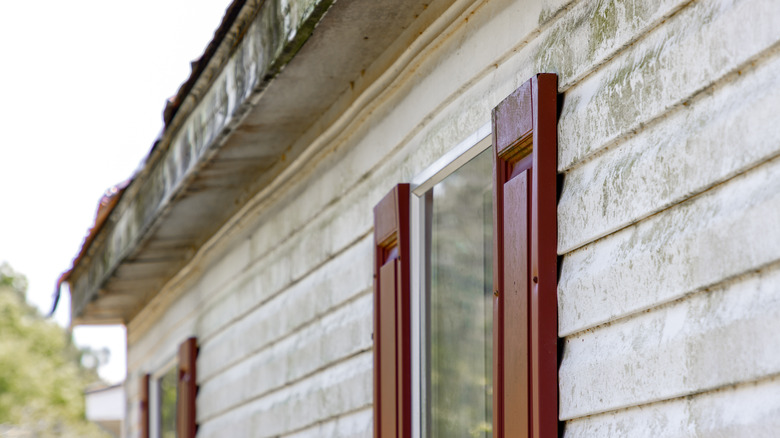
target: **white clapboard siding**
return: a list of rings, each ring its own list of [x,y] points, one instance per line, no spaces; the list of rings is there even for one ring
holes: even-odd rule
[[[565,342],[562,364],[559,372],[560,386],[560,417],[567,419],[674,398],[738,383],[756,380],[780,373],[780,293],[780,265],[775,264],[765,271],[741,277],[710,290],[706,290],[645,313],[569,337]]]
[[[329,421],[349,412],[363,410],[371,405],[372,395],[373,357],[371,351],[349,359],[299,382],[231,410],[223,415],[199,425],[198,438],[211,438],[249,436],[260,438],[280,436],[308,428],[317,423]]]
[[[713,391],[605,414],[591,416],[567,422],[565,426],[565,436],[572,438],[623,437],[640,438],[655,438],[659,437],[678,438],[776,438],[780,429],[780,378],[774,378],[742,384]]]
[[[278,294],[202,344],[199,378],[203,382],[207,381],[216,374],[235,364],[284,337],[288,336],[339,307],[371,288],[370,276],[364,273],[373,271],[372,259],[364,255],[369,254],[373,243],[373,238],[365,238],[358,244],[348,249],[342,257],[332,260],[308,277],[292,286],[283,293]],[[242,300],[241,291],[236,291],[233,299]],[[344,277],[354,281],[345,282]]]
[[[703,191],[780,153],[780,127],[776,117],[780,110],[780,52],[776,51],[721,87],[701,95],[688,106],[677,107],[668,117],[605,153],[566,174],[558,211],[559,237],[558,252],[565,253],[626,226]]]
[[[780,40],[780,2],[773,0],[695,1],[614,59],[606,66],[571,89],[567,90],[559,123],[559,170],[566,170],[581,160],[601,150],[615,140],[663,114],[670,108],[687,100],[698,91],[732,71],[740,68]]]
[[[222,372],[214,378],[200,384],[198,403],[198,420],[206,421],[250,400],[258,398],[334,365],[340,361],[371,349],[372,345],[373,301],[371,294],[367,293],[358,299],[295,332]]]
[[[208,336],[239,320],[257,306],[280,293],[293,283],[302,281],[334,257],[338,258],[353,245],[366,238],[371,229],[372,201],[377,200],[392,186],[381,181],[390,178],[378,173],[378,178],[369,180],[357,190],[351,192],[337,203],[330,206],[298,232],[282,241],[277,247],[271,247],[263,257],[255,262],[248,272],[249,277],[244,286],[228,292],[229,299],[219,299],[206,309],[200,325],[201,332]],[[368,269],[352,278],[351,284],[343,286],[354,290],[362,290],[371,285],[372,270]],[[371,257],[370,248],[362,244],[363,257]],[[336,261],[328,267],[333,270],[340,262]],[[226,294],[217,292],[220,297]]]
[[[780,159],[775,159],[685,202],[568,254],[563,260],[559,285],[559,335],[564,336],[659,305],[731,277],[773,262],[780,258],[780,229],[777,225],[780,208]]]
[[[333,420],[315,425],[311,427],[286,436],[286,438],[332,437],[345,438],[368,438],[373,436],[373,409],[364,409],[353,413],[348,413]]]
[[[690,2],[689,0],[636,0],[631,2],[609,1],[577,1],[569,11],[540,35],[536,64],[539,72],[555,71],[559,76],[559,89],[564,92],[585,76],[594,72],[595,68],[638,39]]]

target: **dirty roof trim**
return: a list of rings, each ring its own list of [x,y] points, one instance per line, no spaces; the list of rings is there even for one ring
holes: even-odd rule
[[[69,279],[72,297],[71,310],[74,321],[79,320],[87,305],[100,295],[105,284],[116,272],[120,264],[136,250],[146,244],[152,232],[160,226],[161,219],[192,181],[197,170],[210,160],[225,140],[254,104],[254,100],[298,52],[331,5],[334,0],[299,0],[293,21],[280,26],[255,28],[253,38],[261,38],[265,46],[257,65],[241,67],[256,69],[240,87],[238,95],[228,98],[222,95],[225,86],[236,87],[236,82],[224,83],[223,71],[237,69],[234,60],[238,51],[248,49],[242,44],[248,31],[257,23],[277,20],[282,9],[280,0],[248,0],[244,4],[204,68],[180,104],[178,110],[161,134],[144,162],[134,176],[122,199],[110,213],[105,225],[92,242],[84,258],[74,267]],[[177,160],[183,152],[182,147],[190,149],[184,169]],[[204,123],[214,123],[206,137],[199,136]],[[91,323],[109,320],[94,314],[90,318]],[[120,223],[124,223],[122,235],[113,231]],[[129,314],[121,317],[124,321],[133,314]],[[117,323],[119,319],[106,317]],[[134,224],[127,229],[128,221]],[[150,188],[157,191],[149,194]],[[205,115],[207,120],[199,119]]]
[[[163,113],[164,127],[137,171],[128,179],[108,189],[100,199],[94,223],[88,230],[78,254],[73,260],[70,268],[63,272],[57,280],[53,297],[50,317],[55,312],[59,301],[62,284],[68,282],[72,273],[86,256],[101,231],[127,189],[144,171],[148,169],[156,156],[158,147],[162,144],[165,137],[171,138],[174,119],[186,98],[190,95],[197,84],[208,68],[221,70],[241,40],[248,25],[244,26],[238,33],[237,37],[229,42],[230,47],[226,56],[219,60],[217,65],[211,65],[215,56],[239,18],[247,0],[234,0],[227,8],[220,24],[215,31],[203,54],[196,60],[191,63],[191,73],[172,98],[166,101]],[[264,1],[254,1],[255,5],[244,17],[244,21],[251,23]],[[202,85],[207,90],[217,75],[212,74],[207,83]],[[198,103],[196,102],[187,113],[181,115],[184,119]],[[115,192],[107,198],[111,191]]]
[[[128,179],[118,184],[113,186],[106,191],[99,201],[93,226],[88,230],[79,252],[72,262],[72,267],[61,274],[57,281],[53,298],[53,302],[49,317],[53,316],[58,304],[60,296],[62,284],[68,281],[72,272],[74,267],[78,265],[85,256],[98,234],[102,229],[105,224],[108,217],[113,210],[124,193],[131,180]]]
[[[166,129],[175,116],[184,100],[194,87],[196,82],[201,76],[219,47],[238,17],[241,10],[246,3],[246,0],[234,0],[228,7],[220,25],[216,30],[213,39],[210,41],[201,57],[191,63],[192,69],[191,74],[187,80],[183,83],[174,97],[167,101],[163,113],[163,118]]]

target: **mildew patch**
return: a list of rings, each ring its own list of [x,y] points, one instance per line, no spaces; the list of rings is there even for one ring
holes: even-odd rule
[[[642,128],[644,124],[661,116],[670,108],[689,99],[698,92],[768,49],[780,39],[780,27],[775,25],[780,17],[780,3],[767,0],[747,0],[738,4],[712,6],[712,2],[695,2],[672,17],[662,26],[655,28],[653,32],[610,62],[607,66],[568,91],[559,126],[559,141],[560,151],[559,170],[564,171],[585,158],[607,147],[620,138]],[[578,100],[569,98],[578,94],[584,95]]]
[[[619,50],[641,36],[666,17],[685,4],[686,0],[666,0],[662,1],[640,0],[599,0],[597,1],[581,1],[566,12],[565,16],[552,25],[549,31],[541,36],[542,41],[537,52],[534,56],[537,71],[553,71],[559,73],[559,87],[564,91],[594,68],[613,56]]]
[[[775,159],[704,194],[676,206],[635,225],[585,246],[567,255],[562,266],[559,284],[559,329],[562,336],[641,311],[770,263],[780,258],[780,228],[775,226],[777,213],[780,209],[780,161]]]
[[[703,94],[688,105],[678,107],[663,121],[626,140],[617,147],[568,173],[559,205],[559,252],[564,253],[639,220],[726,180],[780,153],[780,145],[776,140],[780,135],[780,128],[772,121],[780,105],[780,52],[736,76],[733,82]]]

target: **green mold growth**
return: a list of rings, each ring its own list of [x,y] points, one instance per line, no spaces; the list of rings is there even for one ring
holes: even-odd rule
[[[619,8],[618,1],[608,0],[606,1],[601,1],[594,9],[592,17],[590,21],[590,32],[588,36],[588,50],[590,54],[595,54],[601,47],[606,46],[609,40],[614,39],[619,27],[620,17],[620,13],[623,8]]]
[[[541,26],[548,22],[561,8],[550,7],[544,4],[538,18],[538,25]]]
[[[661,47],[655,47],[642,54],[640,58],[626,63],[615,74],[608,78],[605,88],[608,94],[604,97],[605,102],[600,102],[599,105],[606,105],[610,110],[610,117],[609,121],[613,128],[619,126],[632,127],[639,116],[639,108],[649,100],[658,98],[661,94],[661,85],[654,78],[658,75],[654,74],[660,67]],[[648,78],[642,81],[641,78]]]
[[[561,25],[550,30],[550,34],[542,41],[536,54],[534,63],[537,71],[556,73],[561,73],[571,71],[571,57],[568,52],[565,38],[566,32]]]
[[[312,34],[314,29],[335,0],[323,0],[304,10],[312,12],[299,25],[295,32],[294,38],[286,44],[283,44],[275,49],[276,58],[268,67],[265,78],[266,82],[276,76],[292,59],[299,51]],[[279,25],[283,22],[284,18],[279,11],[275,12],[265,17],[264,24],[271,26],[273,35],[271,38],[275,47],[279,41],[283,43],[286,39],[286,35],[283,35],[284,29]]]
[[[589,38],[589,53],[594,56],[598,51],[615,46],[615,39],[622,27],[623,33],[635,34],[657,10],[660,2],[655,1],[617,0],[603,0],[595,7],[591,24]]]
[[[617,35],[635,34],[657,10],[659,6],[655,1],[617,0],[598,0],[600,1],[583,3],[573,8],[550,29],[549,34],[542,43],[536,57],[536,66],[541,71],[558,71],[563,81],[577,74],[577,69],[595,62],[603,57],[605,52],[615,49],[618,44]],[[586,39],[587,44],[580,45],[576,43]]]
[[[578,0],[568,0],[563,2],[557,1],[553,1],[547,0],[542,6],[538,19],[538,25],[541,26],[545,24],[552,18],[561,11]],[[552,6],[548,3],[554,3]]]

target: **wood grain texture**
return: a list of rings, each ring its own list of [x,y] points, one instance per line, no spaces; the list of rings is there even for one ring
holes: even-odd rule
[[[780,427],[780,397],[776,397],[780,390],[780,377],[769,378],[661,402],[580,418],[566,422],[566,436],[572,438],[587,438],[597,436],[624,436],[628,434],[633,438],[677,437],[684,438],[713,437],[732,437],[775,438]]]
[[[495,145],[498,155],[505,156],[524,152],[522,147],[518,147],[518,143],[522,143],[532,135],[534,121],[532,107],[532,83],[528,81],[522,85],[496,107],[494,111],[495,123],[494,127]]]

